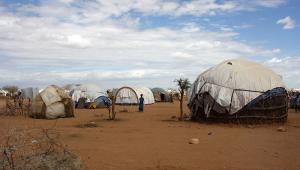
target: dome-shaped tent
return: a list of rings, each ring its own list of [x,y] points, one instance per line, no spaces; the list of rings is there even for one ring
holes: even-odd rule
[[[171,97],[169,93],[163,89],[161,88],[152,88],[151,90],[154,96],[155,101],[158,102],[169,102],[171,101]]]
[[[78,102],[79,98],[83,97],[87,98],[88,101],[93,102],[97,97],[102,96],[107,96],[106,92],[103,91],[98,85],[94,84],[78,84],[74,85],[67,85],[65,88],[70,91],[70,94],[73,100],[73,101]]]
[[[234,59],[232,60],[224,61],[218,65],[207,70],[198,76],[189,91],[188,98],[189,96],[189,107],[192,113],[192,118],[196,119],[202,117],[238,118],[248,117],[249,118],[253,117],[260,118],[285,118],[287,115],[287,93],[283,82],[281,76],[275,73],[271,70],[257,63],[242,59]]]
[[[97,108],[106,108],[107,106],[111,106],[112,103],[110,99],[106,96],[99,96],[99,97],[95,99],[95,103]]]
[[[139,102],[138,100],[141,94],[143,94],[144,100],[144,104],[152,104],[156,101],[154,101],[154,97],[152,92],[149,88],[145,87],[137,88],[125,87],[123,87],[119,89],[114,91],[116,98],[116,104],[138,104]]]

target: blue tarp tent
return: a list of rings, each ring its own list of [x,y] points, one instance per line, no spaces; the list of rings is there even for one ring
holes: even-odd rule
[[[95,101],[97,108],[103,108],[109,106],[111,106],[112,103],[110,99],[106,96],[100,96],[96,98]]]

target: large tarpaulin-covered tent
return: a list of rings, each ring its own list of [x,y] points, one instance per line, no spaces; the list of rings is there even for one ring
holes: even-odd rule
[[[145,87],[135,88],[137,87],[130,88],[132,87],[126,87],[126,86],[114,91],[114,95],[116,96],[116,104],[138,104],[139,102],[140,95],[143,94],[144,102],[144,104],[152,104],[156,101],[154,101],[154,97],[152,92],[149,88]]]
[[[225,61],[205,71],[199,75],[189,90],[188,96],[189,98],[189,107],[192,112],[192,118],[202,117],[200,116],[209,117],[230,117],[234,118],[241,117],[281,118],[287,116],[287,93],[281,76],[277,74],[270,69],[260,64],[243,59],[234,59]]]
[[[50,86],[49,86],[45,89],[33,100],[32,105],[32,117],[39,118],[53,119],[65,117],[74,117],[74,107],[73,102],[71,98],[68,93],[67,93],[62,89],[56,86],[52,85]]]

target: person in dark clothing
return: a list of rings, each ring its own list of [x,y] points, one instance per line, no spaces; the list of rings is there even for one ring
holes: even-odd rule
[[[143,112],[144,108],[144,101],[143,94],[141,94],[139,100],[139,111],[142,112]]]
[[[297,94],[295,107],[295,111],[296,113],[299,109],[300,111],[300,94]]]

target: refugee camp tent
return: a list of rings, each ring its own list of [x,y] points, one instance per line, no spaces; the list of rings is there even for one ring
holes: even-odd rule
[[[9,93],[7,91],[0,89],[0,96],[5,96]]]
[[[272,70],[254,62],[243,59],[234,59],[225,61],[205,71],[199,75],[189,90],[188,96],[189,98],[188,105],[192,113],[192,118],[196,119],[204,117],[209,118],[256,118],[279,119],[287,117],[287,91],[280,75],[276,74]]]
[[[21,95],[22,97],[27,99],[34,100],[39,93],[39,89],[37,88],[29,87],[27,88],[21,89]]]
[[[139,102],[140,95],[143,94],[144,102],[144,104],[152,104],[156,101],[154,101],[154,97],[152,92],[149,88],[145,87],[137,88],[133,88],[125,86],[117,90],[114,90],[114,94],[116,97],[116,104],[138,104]]]
[[[32,105],[32,114],[31,116],[35,118],[41,118],[52,119],[64,117],[74,117],[74,107],[73,102],[70,96],[63,89],[58,87],[59,86],[52,85],[50,86],[49,86],[45,89],[33,100]]]
[[[66,89],[70,91],[70,95],[72,96],[73,101],[78,102],[78,101],[80,97],[85,97],[91,102],[93,102],[97,97],[102,96],[107,96],[106,92],[101,89],[102,88],[97,85],[93,84],[77,84],[73,85],[69,85],[65,86]]]
[[[171,96],[169,95],[172,95],[168,93],[168,92],[161,88],[152,88],[151,90],[154,96],[155,101],[158,102],[170,102],[171,100]]]
[[[99,97],[95,99],[95,103],[97,108],[106,108],[106,107],[111,105],[112,103],[110,99],[106,96],[99,96]]]

